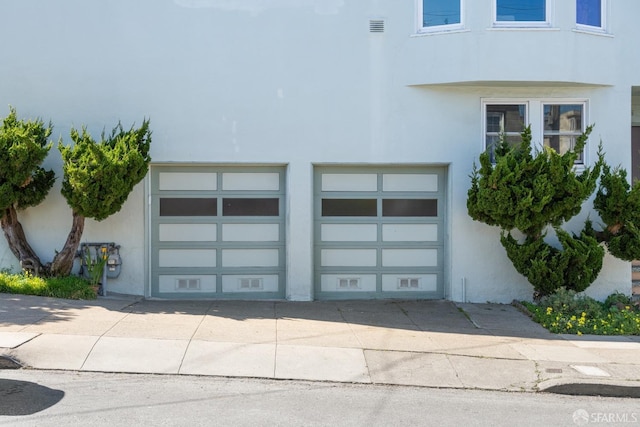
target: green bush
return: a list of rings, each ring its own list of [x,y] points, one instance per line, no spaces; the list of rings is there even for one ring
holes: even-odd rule
[[[602,316],[604,313],[603,305],[596,300],[583,294],[577,292],[573,290],[561,287],[554,293],[545,297],[540,301],[539,306],[552,307],[555,312],[559,312],[566,311],[572,313],[579,313],[586,312],[589,316],[596,317]]]
[[[604,302],[604,306],[608,308],[614,306],[618,306],[622,305],[624,306],[633,304],[631,297],[622,293],[615,293],[608,296]]]
[[[599,240],[603,241],[612,255],[623,260],[632,261],[640,258],[640,182],[636,182],[632,188],[627,180],[627,173],[624,169],[611,167],[605,164],[603,168],[602,175],[596,196],[594,200],[594,207],[605,224],[604,230],[600,233],[595,233]]]
[[[522,302],[533,315],[533,319],[553,333],[607,335],[640,335],[640,307],[624,294],[616,293],[609,296],[603,303],[594,299],[564,288],[559,288],[556,292],[543,298],[538,303]]]
[[[101,221],[119,211],[133,189],[147,174],[150,157],[151,132],[149,128],[149,120],[144,120],[139,128],[132,127],[126,131],[120,123],[113,129],[110,135],[101,134],[101,139],[97,142],[84,127],[79,131],[73,127],[70,134],[74,145],[57,144],[63,160],[64,175],[61,192],[72,209],[85,217]]]
[[[586,289],[595,279],[601,270],[604,256],[604,249],[596,239],[582,232],[580,236],[572,235],[557,227],[555,230],[561,244],[562,251],[548,244],[542,239],[527,238],[524,242],[518,243],[509,233],[501,235],[501,242],[514,266],[517,271],[526,277],[540,295],[548,295],[560,288],[565,287],[580,292]]]
[[[601,269],[605,252],[591,232],[591,225],[588,221],[583,232],[573,236],[559,227],[581,211],[582,205],[593,193],[604,161],[601,150],[593,168],[584,168],[578,175],[574,166],[579,154],[584,148],[592,125],[577,139],[574,149],[561,154],[548,147],[544,147],[539,151],[532,149],[531,132],[529,126],[522,132],[520,144],[511,145],[503,134],[491,157],[491,148],[480,155],[480,169],[474,165],[467,201],[468,214],[475,220],[500,227],[502,231],[501,242],[514,266],[533,285],[535,297],[547,295],[564,286],[580,291],[586,289],[596,278]],[[545,241],[547,231],[552,227],[555,231],[561,247],[554,247]],[[523,242],[517,241],[511,234],[513,230],[519,230],[525,237]]]
[[[71,299],[77,299],[90,300],[96,298],[96,293],[87,280],[81,277],[76,276],[56,277],[49,277],[45,278],[32,275],[26,272],[17,274],[13,274],[6,272],[0,272],[0,292],[5,293],[29,295]]]

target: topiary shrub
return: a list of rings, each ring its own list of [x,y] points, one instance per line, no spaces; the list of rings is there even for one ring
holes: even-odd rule
[[[640,258],[640,182],[636,182],[633,187],[628,183],[626,171],[618,167],[613,169],[608,165],[604,163],[598,190],[594,202],[594,208],[599,214],[604,223],[604,230],[594,235],[605,244],[609,252],[614,256],[623,260],[632,261]]]
[[[91,218],[100,221],[119,211],[133,189],[146,175],[151,158],[149,154],[151,139],[151,132],[149,128],[149,120],[144,120],[139,128],[132,127],[126,131],[119,122],[108,137],[103,134],[98,142],[83,128],[81,132],[71,128],[71,138],[74,144],[68,147],[59,142],[58,147],[62,156],[64,177],[61,192],[72,209],[72,226],[64,246],[53,259],[50,269],[53,275],[68,275],[72,267],[84,228],[85,218]]]
[[[18,212],[32,206],[36,206],[44,200],[55,181],[55,172],[43,169],[41,165],[47,156],[51,147],[48,139],[52,131],[52,124],[46,125],[41,119],[27,120],[18,119],[16,110],[10,106],[10,114],[3,119],[0,125],[0,223],[9,247],[12,252],[20,262],[21,267],[29,269],[37,274],[43,269],[40,259],[27,241],[22,225],[18,219]]]
[[[511,233],[502,233],[501,242],[506,251],[509,258],[518,272],[526,277],[533,284],[537,295],[548,295],[563,287],[578,292],[585,290],[596,278],[601,270],[604,256],[604,249],[596,239],[584,232],[578,236],[572,235],[559,228],[554,228],[563,250],[555,248],[541,239],[534,239],[528,238],[520,244],[512,237]]]
[[[494,152],[494,162],[489,149],[480,155],[480,170],[474,163],[467,203],[468,213],[475,220],[499,227],[503,230],[501,241],[517,271],[524,275],[534,287],[536,297],[547,295],[562,287],[582,291],[594,281],[601,269],[604,251],[595,238],[589,234],[590,224],[576,237],[559,228],[562,224],[580,212],[582,205],[593,193],[602,168],[603,156],[600,151],[598,161],[593,168],[585,168],[578,175],[574,166],[579,154],[584,148],[593,126],[589,126],[577,140],[574,149],[561,155],[549,147],[534,152],[531,143],[531,131],[529,127],[522,131],[520,144],[510,146],[503,134]],[[546,231],[553,227],[560,242],[561,248],[554,247],[545,241]],[[512,230],[518,230],[525,235],[524,242],[518,242],[511,234]]]

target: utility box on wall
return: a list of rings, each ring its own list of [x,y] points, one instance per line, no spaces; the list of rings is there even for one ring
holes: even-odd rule
[[[122,261],[119,252],[120,246],[112,242],[105,243],[103,242],[93,242],[89,243],[82,243],[78,251],[77,255],[80,259],[80,269],[79,274],[88,279],[94,284],[101,284],[101,289],[100,294],[106,297],[107,278],[116,278],[120,275]]]

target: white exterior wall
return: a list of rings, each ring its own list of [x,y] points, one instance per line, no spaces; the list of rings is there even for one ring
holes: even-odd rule
[[[466,197],[472,165],[483,148],[481,98],[583,98],[588,100],[588,121],[596,123],[587,158],[594,160],[599,138],[603,140],[608,162],[630,168],[631,86],[640,85],[640,57],[633,56],[640,31],[634,21],[640,12],[638,0],[610,0],[609,36],[575,32],[575,10],[573,1],[555,0],[551,30],[492,29],[492,0],[465,0],[465,31],[448,34],[416,35],[416,5],[409,0],[111,0],[107,2],[23,0],[0,2],[3,19],[0,36],[5,42],[0,70],[0,104],[16,106],[20,118],[38,116],[54,122],[54,135],[69,143],[69,127],[86,125],[95,137],[121,120],[125,127],[151,117],[153,162],[163,163],[268,164],[287,165],[287,298],[307,300],[313,296],[313,165],[340,164],[414,164],[448,165],[447,297],[454,300],[507,302],[531,297],[532,287],[513,268],[499,242],[499,230],[471,220],[466,213]],[[83,241],[113,241],[122,246],[122,275],[109,282],[109,291],[143,295],[148,292],[147,227],[145,184],[138,185],[121,212],[100,223],[88,219]],[[46,262],[63,243],[71,222],[69,209],[59,193],[59,181],[43,204],[20,215],[33,247]],[[600,298],[614,290],[629,291],[630,265],[607,256],[601,276],[587,292]],[[0,243],[0,266],[17,266],[3,239]],[[369,19],[384,19],[385,33],[369,34]],[[54,148],[45,165],[61,173],[59,152]],[[577,231],[588,210],[570,225]]]

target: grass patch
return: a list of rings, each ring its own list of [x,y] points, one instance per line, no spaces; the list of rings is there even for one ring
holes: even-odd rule
[[[31,295],[70,299],[80,299],[87,300],[96,299],[96,293],[87,280],[78,276],[56,277],[46,278],[38,277],[31,275],[26,272],[15,274],[4,272],[0,272],[0,292],[5,293]]]
[[[622,293],[615,293],[609,296],[603,303],[594,299],[561,287],[556,293],[543,298],[538,303],[521,302],[532,314],[532,318],[553,333],[607,335],[640,335],[640,305]]]

